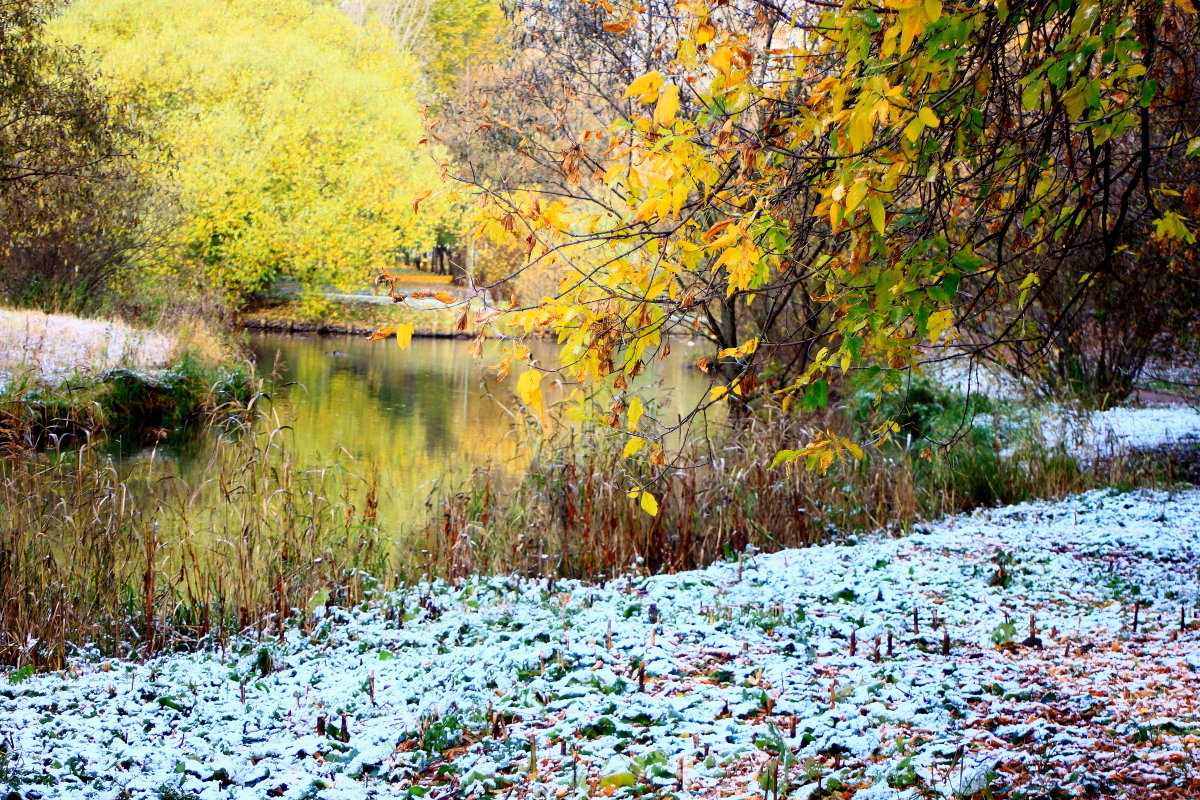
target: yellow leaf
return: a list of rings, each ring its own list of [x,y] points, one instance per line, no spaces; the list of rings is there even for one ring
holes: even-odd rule
[[[846,195],[845,206],[845,213],[849,214],[855,211],[865,197],[868,189],[866,182],[856,182],[849,190]]]
[[[907,53],[913,41],[924,31],[925,23],[923,9],[905,9],[898,14],[900,27],[900,55]]]
[[[891,25],[885,32],[883,42],[880,49],[880,56],[884,59],[889,59],[894,55],[899,34],[899,25]]]
[[[731,75],[733,50],[727,47],[721,47],[709,58],[708,63],[714,67],[721,75],[727,78]]]
[[[927,336],[931,344],[936,344],[946,330],[952,325],[954,317],[953,310],[947,309],[930,314],[927,324]]]
[[[930,107],[924,107],[919,110],[918,117],[927,127],[938,127],[940,124],[940,120]]]
[[[916,142],[926,126],[918,119],[914,118],[906,125],[903,131],[903,135],[911,142]]]
[[[517,391],[519,397],[524,404],[540,413],[543,406],[542,395],[540,387],[542,376],[540,372],[531,368],[523,372],[518,380]]]
[[[643,490],[640,495],[639,499],[642,510],[650,516],[657,516],[659,507],[657,500],[654,495]]]
[[[673,215],[678,216],[689,195],[690,188],[686,180],[679,180],[673,187],[671,191],[671,211]]]
[[[414,331],[414,326],[410,323],[403,323],[396,326],[395,331],[398,346],[402,349],[407,349],[411,342]]]
[[[873,224],[878,233],[882,235],[886,233],[886,227],[885,210],[882,201],[877,197],[872,197],[867,204],[869,213]]]
[[[641,437],[633,437],[628,441],[623,450],[622,457],[627,458],[631,457],[639,452],[647,441]]]
[[[651,103],[658,99],[660,87],[664,84],[662,73],[656,70],[645,74],[634,80],[625,91],[624,97],[637,96],[638,103]]]
[[[722,358],[733,357],[738,358],[750,355],[756,351],[760,341],[760,337],[754,337],[748,340],[740,346],[731,348],[725,348],[718,353],[718,358]]]
[[[657,126],[669,126],[674,120],[680,105],[680,88],[674,84],[670,84],[663,89],[658,99],[654,112],[654,121]]]
[[[874,121],[871,115],[863,110],[852,115],[849,119],[847,126],[851,146],[856,152],[864,149],[871,141],[874,135]]]
[[[1033,287],[1040,284],[1040,279],[1038,273],[1030,271],[1022,281],[1019,287],[1019,293],[1018,305],[1023,307],[1025,306],[1029,290]]]
[[[634,397],[629,404],[627,415],[628,419],[628,430],[632,432],[636,429],[639,422],[644,412],[644,408],[643,403],[640,397]]]

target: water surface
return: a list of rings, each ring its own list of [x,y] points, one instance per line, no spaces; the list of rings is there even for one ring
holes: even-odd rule
[[[303,468],[318,469],[337,465],[362,476],[377,470],[380,489],[380,525],[386,536],[422,525],[429,513],[426,503],[442,489],[462,481],[472,470],[490,464],[498,471],[512,473],[524,467],[528,446],[522,444],[520,414],[510,392],[515,378],[497,384],[489,367],[500,359],[500,343],[491,343],[480,358],[471,358],[464,340],[414,339],[408,349],[398,349],[394,340],[370,342],[361,337],[303,335],[255,332],[246,335],[259,372],[274,387],[265,424],[285,426],[288,445]],[[709,379],[689,365],[698,352],[685,341],[675,341],[675,354],[658,363],[653,392],[664,409],[687,409],[707,392]],[[204,443],[175,452],[182,475],[203,460]],[[557,364],[557,347],[550,342],[533,342],[534,355],[547,365]],[[565,394],[547,382],[547,399]]]

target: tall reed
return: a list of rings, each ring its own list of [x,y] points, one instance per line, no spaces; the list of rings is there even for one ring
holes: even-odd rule
[[[916,521],[976,508],[1068,494],[1107,485],[1170,479],[1162,464],[1150,458],[1135,464],[1119,456],[1085,466],[1064,446],[1047,445],[1029,436],[1006,448],[984,427],[969,430],[957,444],[944,450],[915,447],[904,438],[868,451],[864,460],[843,462],[824,476],[802,469],[769,469],[776,452],[811,439],[815,430],[836,429],[862,442],[872,423],[843,410],[798,420],[769,410],[737,426],[683,443],[678,452],[678,466],[654,483],[644,484],[658,472],[644,462],[622,458],[623,437],[603,429],[587,434],[569,432],[546,441],[531,437],[532,464],[515,482],[490,465],[476,470],[470,481],[442,498],[439,511],[424,528],[425,542],[438,571],[453,578],[471,573],[518,571],[528,574],[589,578],[634,571],[657,572],[697,568],[752,547],[768,550],[825,543],[855,532],[902,529]],[[631,487],[645,484],[658,496],[658,515],[646,515],[626,493]]]
[[[371,575],[385,575],[387,558],[376,527],[376,488],[372,475],[356,476],[342,469],[302,470],[288,449],[284,429],[260,430],[237,424],[212,451],[198,478],[189,481],[172,472],[169,461],[152,456],[131,467],[117,467],[96,444],[64,451],[30,452],[0,461],[0,663],[61,667],[72,652],[90,646],[104,653],[135,655],[206,642],[222,643],[230,634],[252,628],[264,632],[281,629],[286,619],[316,602],[356,603],[375,584]]]

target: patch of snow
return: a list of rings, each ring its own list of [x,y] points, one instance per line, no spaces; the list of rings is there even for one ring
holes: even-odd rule
[[[25,377],[41,383],[55,384],[83,375],[98,375],[116,368],[124,368],[136,371],[151,371],[165,368],[174,356],[178,343],[163,332],[134,328],[118,321],[84,319],[72,316],[0,309],[0,389],[10,381]]]

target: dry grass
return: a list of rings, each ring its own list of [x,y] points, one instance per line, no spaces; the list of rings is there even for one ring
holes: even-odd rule
[[[384,574],[384,560],[375,525],[376,500],[373,480],[331,469],[316,472],[299,470],[277,432],[249,433],[239,428],[213,452],[198,481],[187,483],[153,458],[142,463],[130,474],[123,474],[92,445],[70,452],[25,456],[0,462],[0,664],[60,667],[76,648],[94,646],[107,653],[135,655],[202,643],[223,643],[231,633],[254,627],[261,632],[281,629],[284,621],[324,598],[343,604],[356,603],[373,583],[366,573]]]
[[[531,467],[513,484],[486,467],[440,504],[438,516],[425,527],[426,554],[410,550],[396,559],[377,532],[375,479],[335,469],[304,471],[296,463],[281,432],[240,424],[225,436],[195,480],[186,481],[152,458],[125,475],[92,446],[69,452],[23,453],[0,463],[0,662],[58,667],[81,645],[128,656],[222,641],[247,627],[272,632],[321,602],[357,603],[376,585],[439,575],[454,578],[477,572],[512,572],[602,579],[619,573],[685,570],[736,556],[751,546],[767,550],[816,544],[866,529],[902,529],[913,521],[976,507],[1066,494],[1101,486],[1163,478],[1153,462],[1134,470],[1119,458],[1086,471],[1063,449],[1038,444],[1002,450],[989,436],[973,436],[928,460],[897,443],[822,476],[802,469],[772,470],[767,467],[777,450],[812,437],[807,426],[832,427],[860,439],[856,426],[873,423],[843,411],[804,419],[770,415],[758,416],[715,442],[700,438],[681,447],[678,464],[649,485],[660,501],[658,516],[644,514],[626,491],[653,478],[659,469],[621,456],[624,437],[610,431],[530,441]],[[225,419],[250,419],[245,409],[231,409]]]
[[[509,487],[489,468],[478,469],[469,484],[442,501],[439,516],[428,523],[424,533],[436,570],[452,578],[482,571],[589,578],[626,573],[688,570],[741,553],[749,547],[770,550],[823,543],[861,531],[905,529],[915,521],[976,508],[1065,495],[1105,485],[1156,483],[1166,478],[1159,464],[1148,462],[1134,466],[1119,457],[1085,470],[1063,446],[1051,447],[1034,441],[1005,454],[987,437],[973,437],[928,458],[899,444],[871,450],[865,460],[845,462],[824,475],[802,469],[768,469],[775,452],[812,438],[812,427],[838,429],[862,441],[863,435],[846,416],[831,413],[819,419],[759,418],[728,434],[719,446],[700,438],[682,447],[678,467],[648,486],[660,500],[657,517],[644,514],[626,492],[655,476],[645,465],[621,457],[622,437],[598,436],[529,444],[536,454],[528,473]]]

